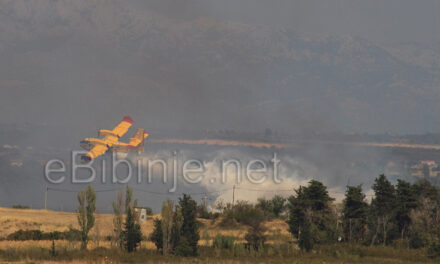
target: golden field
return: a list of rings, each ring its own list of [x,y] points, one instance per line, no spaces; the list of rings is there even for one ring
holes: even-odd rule
[[[52,241],[0,241],[0,262],[66,263],[208,263],[377,263],[438,263],[438,259],[431,259],[427,257],[424,249],[408,249],[407,247],[391,246],[384,247],[380,246],[369,247],[360,245],[340,244],[320,246],[310,252],[301,252],[288,231],[288,227],[284,220],[276,220],[265,222],[267,243],[273,245],[263,252],[247,251],[242,247],[238,247],[231,250],[219,250],[211,247],[212,240],[217,234],[221,234],[236,237],[238,243],[244,242],[244,237],[247,232],[247,227],[238,225],[230,228],[219,225],[220,220],[212,220],[198,219],[202,224],[200,230],[199,257],[187,258],[170,255],[162,256],[155,249],[154,244],[148,241],[142,241],[140,250],[133,253],[127,253],[119,249],[106,239],[111,233],[113,229],[113,214],[97,214],[95,226],[89,234],[91,239],[87,251],[80,250],[80,242],[74,242],[61,240],[55,241],[57,256],[51,256]],[[20,229],[27,230],[38,229],[45,232],[58,231],[67,231],[70,227],[78,228],[76,213],[60,212],[45,210],[19,209],[0,208],[0,239]],[[145,237],[149,236],[153,229],[153,218],[161,216],[156,215],[141,224],[142,232]]]
[[[47,210],[21,209],[0,208],[0,238],[12,233],[20,229],[25,230],[33,230],[37,229],[44,232],[61,231],[67,231],[70,227],[78,229],[77,214],[70,212],[59,212]],[[239,240],[243,240],[248,228],[243,226],[239,226],[232,228],[218,227],[218,221],[202,219],[198,219],[202,224],[200,231],[200,245],[209,245],[214,237],[218,234],[233,236]],[[103,247],[110,247],[111,243],[106,241],[106,237],[111,236],[113,228],[113,215],[109,214],[96,214],[95,227],[88,233],[92,239],[89,244],[89,248],[92,249],[98,246]],[[281,238],[285,241],[292,239],[288,230],[287,224],[282,220],[277,220],[266,222],[268,240],[267,243],[273,243]],[[49,248],[53,245],[51,241],[0,241],[0,249],[11,248],[20,248],[34,246]],[[143,235],[148,237],[153,230],[153,218],[160,217],[160,215],[148,216],[147,221],[141,223],[141,227]],[[80,247],[80,242],[57,241],[57,246],[65,246],[68,248],[76,249]],[[143,241],[141,245],[144,248],[154,249],[154,243]]]

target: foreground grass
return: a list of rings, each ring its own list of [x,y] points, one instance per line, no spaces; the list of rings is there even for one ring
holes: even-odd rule
[[[373,263],[377,264],[386,263],[438,263],[439,259],[431,259],[427,258],[424,250],[412,250],[389,247],[376,247],[354,246],[345,244],[341,244],[332,246],[322,246],[313,251],[308,253],[299,251],[293,244],[283,244],[279,245],[268,245],[263,252],[247,251],[242,245],[236,245],[234,249],[230,250],[219,250],[204,246],[200,247],[198,258],[188,258],[173,256],[163,256],[154,250],[148,249],[143,249],[131,254],[116,249],[102,248],[97,248],[87,251],[75,250],[69,250],[64,247],[60,247],[56,248],[55,257],[49,249],[40,247],[16,248],[9,248],[5,250],[0,250],[0,261],[13,262],[21,261],[42,263],[47,262],[104,263],[214,263],[325,263]]]
[[[376,247],[354,246],[346,244],[340,244],[329,246],[322,246],[309,253],[302,252],[298,249],[294,240],[288,231],[288,227],[284,220],[277,219],[265,223],[267,240],[267,246],[263,252],[256,252],[245,250],[242,244],[248,227],[240,225],[228,227],[219,225],[220,220],[212,220],[198,219],[201,223],[199,247],[199,258],[185,258],[173,256],[163,256],[157,253],[152,242],[142,241],[141,249],[134,253],[130,254],[114,249],[109,241],[105,241],[105,237],[111,235],[113,228],[113,215],[97,214],[95,227],[90,233],[91,239],[88,251],[80,251],[79,242],[55,241],[55,256],[52,256],[51,247],[52,241],[0,241],[0,262],[25,262],[48,263],[52,262],[79,263],[185,263],[322,263],[373,263],[377,264],[386,263],[440,263],[439,259],[427,259],[425,249],[413,250],[398,247]],[[27,230],[38,229],[45,232],[60,231],[66,231],[70,227],[77,228],[77,214],[73,213],[42,210],[27,210],[0,208],[0,238],[20,229]],[[210,247],[212,240],[218,234],[235,237],[238,244],[233,250],[216,250]],[[153,231],[153,221],[150,217],[146,222],[141,223],[142,232],[146,237]]]

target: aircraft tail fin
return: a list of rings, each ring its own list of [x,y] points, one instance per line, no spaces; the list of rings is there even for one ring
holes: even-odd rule
[[[142,152],[144,151],[144,139],[149,135],[148,133],[143,130],[145,129],[140,128],[140,130],[139,128],[131,139],[130,137],[129,145],[133,146],[138,147],[138,150]]]

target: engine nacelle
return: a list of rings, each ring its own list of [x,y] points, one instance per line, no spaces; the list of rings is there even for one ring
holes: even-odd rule
[[[90,141],[84,140],[80,142],[80,146],[85,149],[87,150],[91,150],[92,149],[94,145],[89,142]]]
[[[110,130],[99,130],[99,135],[102,136],[114,136],[119,138],[119,136],[117,134]]]

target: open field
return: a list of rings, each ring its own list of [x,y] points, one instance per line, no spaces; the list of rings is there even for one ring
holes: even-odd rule
[[[0,208],[0,238],[4,237],[20,229],[25,230],[32,230],[37,229],[44,232],[61,231],[67,231],[70,227],[78,229],[77,214],[69,212],[58,212],[46,210],[20,209]],[[233,228],[218,227],[218,221],[212,220],[198,219],[202,224],[200,231],[200,239],[199,244],[201,246],[210,244],[212,239],[218,234],[237,237],[239,243],[243,240],[248,228],[244,226],[237,226]],[[92,238],[90,245],[91,249],[97,246],[110,248],[110,242],[105,239],[112,235],[113,225],[113,215],[109,214],[96,214],[96,219],[95,226],[89,233]],[[286,223],[282,220],[276,220],[265,223],[267,229],[268,243],[287,242],[292,240]],[[20,247],[37,246],[47,248],[51,247],[51,241],[30,241],[20,242],[0,241],[0,249],[4,249],[10,247]],[[153,230],[153,218],[161,216],[155,215],[147,218],[147,221],[141,223],[141,227],[143,235],[148,237]],[[72,248],[79,248],[79,242],[58,241],[57,243],[68,246]],[[153,243],[145,241],[142,242],[142,248],[154,249]]]
[[[58,256],[52,257],[50,252],[52,241],[0,241],[0,261],[10,261],[43,262],[47,263],[56,262],[90,263],[139,262],[164,263],[174,262],[193,263],[288,263],[416,263],[436,262],[428,258],[423,250],[410,250],[397,247],[368,247],[344,245],[326,246],[320,247],[310,253],[300,252],[288,230],[287,224],[282,220],[277,220],[266,222],[267,232],[267,244],[271,245],[263,252],[250,252],[239,246],[231,250],[216,250],[210,247],[213,238],[218,234],[233,236],[237,238],[237,245],[244,241],[244,236],[248,230],[243,226],[228,228],[219,226],[219,221],[199,219],[202,224],[200,231],[200,255],[197,259],[172,256],[164,257],[157,253],[152,242],[143,241],[137,253],[129,254],[115,249],[105,238],[111,235],[113,215],[101,214],[97,216],[95,228],[90,232],[91,240],[87,252],[80,251],[80,243],[62,240],[54,242]],[[78,228],[76,214],[67,212],[57,212],[45,210],[17,209],[0,208],[0,238],[20,229],[38,229],[45,232],[58,231],[66,231],[69,227]],[[142,231],[145,236],[149,235],[153,228],[153,221],[150,217],[146,222],[142,222]]]

